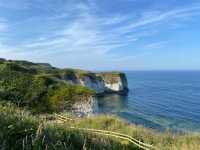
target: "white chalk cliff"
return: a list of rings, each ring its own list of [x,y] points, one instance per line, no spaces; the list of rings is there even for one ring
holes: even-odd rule
[[[71,84],[78,84],[89,88],[94,90],[98,96],[99,93],[101,95],[107,93],[126,94],[128,93],[128,86],[126,77],[124,73],[115,72],[97,73],[88,72],[78,73],[78,71],[74,72],[69,72],[69,70],[64,74],[63,78],[65,81]],[[98,106],[97,101],[95,97],[87,97],[89,98],[84,98],[80,101],[76,102],[72,107],[72,111],[75,115],[80,117],[85,116],[90,116],[94,114],[96,112],[98,112]]]
[[[95,97],[88,97],[90,98],[74,103],[72,107],[72,113],[79,117],[86,116],[91,116],[95,114],[97,111],[98,113],[98,106],[97,101]]]
[[[126,77],[124,73],[114,72],[96,73],[95,73],[88,72],[83,75],[75,74],[76,73],[68,74],[64,77],[64,79],[65,81],[72,84],[79,84],[83,86],[85,86],[92,89],[98,94],[110,93],[127,94],[128,90],[128,86]]]

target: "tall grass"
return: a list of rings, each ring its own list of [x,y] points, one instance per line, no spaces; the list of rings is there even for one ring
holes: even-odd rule
[[[32,150],[30,149],[37,150],[58,150],[76,150],[95,149],[99,150],[103,149],[108,150],[113,149],[122,149],[126,150],[131,149],[137,149],[137,148],[127,143],[123,143],[114,139],[109,138],[80,132],[76,130],[72,130],[68,128],[68,126],[64,124],[52,123],[40,116],[34,116],[25,110],[21,110],[15,106],[8,104],[0,104],[0,149],[5,150]]]
[[[198,133],[178,134],[173,134],[169,132],[161,133],[139,126],[133,125],[112,116],[107,116],[103,115],[94,117],[86,118],[76,118],[75,121],[71,121],[64,123],[59,123],[54,116],[48,115],[33,115],[27,111],[23,110],[12,104],[0,103],[0,149],[5,150],[9,150],[11,149],[16,150],[21,149],[27,150],[32,149],[41,150],[45,149],[52,150],[56,149],[63,150],[65,149],[70,150],[81,150],[90,149],[99,150],[103,149],[108,150],[121,150],[138,149],[137,147],[125,141],[123,141],[113,138],[105,136],[101,136],[85,132],[83,132],[73,129],[68,128],[71,126],[81,128],[103,129],[106,130],[114,131],[126,134],[146,143],[154,145],[157,149],[162,150],[200,150],[200,136]]]
[[[109,116],[101,115],[103,116],[98,116],[94,117],[78,119],[73,123],[72,124],[77,127],[84,127],[88,128],[101,129],[119,132],[122,133],[129,135],[145,143],[151,144],[161,150],[200,150],[200,133],[173,133],[169,131],[163,132],[161,133],[154,130],[148,129],[141,126],[136,125],[127,123],[126,121],[116,118],[113,116]]]

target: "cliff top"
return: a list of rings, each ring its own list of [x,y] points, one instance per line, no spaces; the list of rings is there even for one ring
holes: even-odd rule
[[[79,85],[75,85],[69,84],[62,80],[63,76],[63,70],[61,69],[55,68],[48,64],[34,63],[26,61],[2,60],[0,63],[0,102],[1,99],[17,104],[21,106],[28,106],[32,110],[36,112],[46,112],[61,111],[71,107],[71,105],[77,101],[81,101],[84,97],[88,97],[94,95],[95,93],[94,91],[86,87]]]
[[[92,82],[96,83],[96,81],[102,81],[102,77],[108,82],[110,83],[115,81],[118,82],[119,78],[124,73],[115,72],[97,73],[76,69],[67,68],[65,69],[61,69],[54,67],[49,64],[43,63],[33,63],[28,61],[16,60],[10,60],[0,59],[0,98],[22,105],[29,106],[37,111],[57,111],[64,110],[66,106],[63,104],[67,102],[68,107],[76,101],[81,100],[86,96],[86,97],[94,95],[95,93],[94,89],[75,84],[71,84],[67,81],[76,81],[76,79],[89,78]]]
[[[103,72],[95,73],[95,72],[78,69],[66,68],[62,69],[55,67],[54,67],[47,63],[35,63],[27,61],[21,60],[8,60],[1,58],[0,59],[0,63],[4,63],[5,64],[14,66],[25,70],[31,72],[46,74],[51,74],[58,77],[62,78],[63,75],[68,76],[75,75],[79,77],[80,78],[88,77],[92,79],[95,78],[99,77],[97,76],[99,75],[107,77],[111,76],[114,77],[118,76],[122,76],[125,74],[121,72],[111,71],[113,72]]]

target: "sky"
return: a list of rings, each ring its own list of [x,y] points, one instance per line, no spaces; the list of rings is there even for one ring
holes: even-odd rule
[[[10,1],[6,0],[0,0],[0,58],[23,60],[50,63],[54,66],[64,68],[78,68],[90,70],[200,70],[200,0],[104,0],[14,0]]]

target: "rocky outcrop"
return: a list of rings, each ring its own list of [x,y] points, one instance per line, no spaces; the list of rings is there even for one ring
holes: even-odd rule
[[[56,68],[46,63],[34,63],[26,61],[20,60],[6,60],[2,58],[0,58],[0,63],[6,62],[6,64],[9,64],[16,69],[24,70],[24,72],[27,72],[35,75],[37,74],[41,74],[46,75],[56,81],[66,82],[67,83],[74,84],[78,84],[89,88],[94,90],[97,94],[111,93],[126,94],[128,93],[128,86],[126,77],[124,73],[118,72],[105,72],[97,73],[76,69],[62,69]]]
[[[98,94],[110,93],[127,94],[128,92],[128,86],[126,77],[124,73],[116,72],[105,72],[101,73],[83,72],[73,72],[69,73],[69,70],[65,75],[63,79],[67,82],[73,84],[80,84],[80,85],[88,87],[92,89]]]
[[[79,117],[86,116],[91,116],[95,114],[97,111],[98,113],[98,106],[97,101],[95,97],[90,97],[86,99],[81,101],[75,102],[72,106],[72,113]]]
[[[95,90],[95,92],[99,94],[100,93],[104,93],[105,91],[105,86],[104,82],[101,78],[96,76],[97,77],[93,77],[91,78],[90,76],[86,76],[82,78],[79,78],[79,83],[84,86],[88,87],[94,90]]]
[[[124,73],[114,72],[109,72],[111,73],[107,72],[109,73],[100,73],[99,75],[102,79],[104,82],[104,92],[111,93],[127,94],[128,92],[128,85],[126,75]]]
[[[62,110],[67,111],[71,110],[78,116],[88,116],[97,112],[98,105],[95,99],[95,93],[91,89],[95,91],[97,95],[100,94],[108,93],[127,94],[128,90],[127,80],[124,73],[116,72],[108,72],[96,73],[75,69],[61,69],[54,67],[49,64],[43,63],[36,63],[20,60],[7,60],[0,58],[0,67],[1,71],[0,82],[4,83],[8,83],[9,85],[5,84],[0,91],[0,97],[9,101],[16,101],[18,104],[18,99],[14,99],[20,95],[19,99],[21,104],[22,105],[32,106],[33,102],[35,106],[41,105],[41,101],[45,99],[44,106],[41,106],[41,111],[58,110]],[[16,90],[14,92],[9,90],[13,85]],[[83,86],[72,86],[69,84],[77,84]],[[12,95],[13,99],[5,95]],[[38,86],[40,88],[38,91]]]

